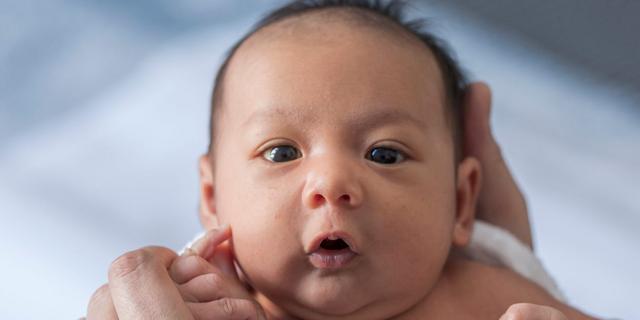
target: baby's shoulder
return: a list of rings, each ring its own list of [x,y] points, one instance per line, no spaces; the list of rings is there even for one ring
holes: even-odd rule
[[[559,301],[552,296],[542,287],[507,268],[489,265],[466,259],[460,258],[448,263],[443,274],[452,297],[459,301],[464,301],[464,306],[467,311],[478,318],[497,319],[505,312],[510,305],[524,302],[550,306],[562,311],[571,319],[590,319],[583,314]],[[478,317],[479,312],[486,316]]]
[[[510,269],[502,267],[490,265],[467,259],[460,258],[448,263],[443,273],[443,277],[446,277],[453,290],[465,292],[471,296],[468,297],[477,300],[481,300],[490,299],[494,301],[526,299],[540,301],[556,300],[541,287],[533,282],[521,276]]]

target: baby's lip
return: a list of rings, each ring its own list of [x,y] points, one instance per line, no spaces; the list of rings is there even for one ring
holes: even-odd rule
[[[338,231],[322,232],[316,235],[310,243],[306,246],[305,250],[306,254],[311,254],[319,250],[322,242],[326,239],[334,240],[337,239],[341,239],[348,245],[350,250],[355,254],[359,254],[358,248],[356,243],[353,237],[345,231],[336,230]]]

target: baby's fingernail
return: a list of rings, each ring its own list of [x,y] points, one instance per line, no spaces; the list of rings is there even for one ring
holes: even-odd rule
[[[225,224],[210,230],[200,239],[192,246],[192,248],[196,254],[201,256],[206,259],[208,259],[218,245],[227,240],[230,236],[230,229],[229,225]]]
[[[190,247],[186,247],[188,248],[185,248],[181,255],[181,256],[185,257],[187,256],[196,255],[196,252],[192,249]]]

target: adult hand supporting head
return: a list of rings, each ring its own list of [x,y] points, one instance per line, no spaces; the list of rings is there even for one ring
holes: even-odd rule
[[[465,156],[474,157],[481,163],[483,174],[482,184],[478,201],[477,212],[477,217],[490,223],[508,230],[524,243],[532,248],[532,236],[526,203],[523,196],[510,171],[501,153],[500,148],[492,134],[490,123],[491,99],[491,91],[487,84],[480,82],[475,82],[468,85],[466,89],[464,103],[464,150]]]

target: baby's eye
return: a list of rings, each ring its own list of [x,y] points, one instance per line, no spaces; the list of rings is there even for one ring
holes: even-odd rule
[[[377,163],[386,164],[393,164],[401,162],[406,159],[402,152],[391,148],[383,147],[377,147],[371,149],[366,156],[367,159]]]
[[[263,156],[266,159],[272,162],[285,162],[294,160],[301,157],[301,154],[299,150],[292,146],[284,145],[272,147],[264,151]]]

